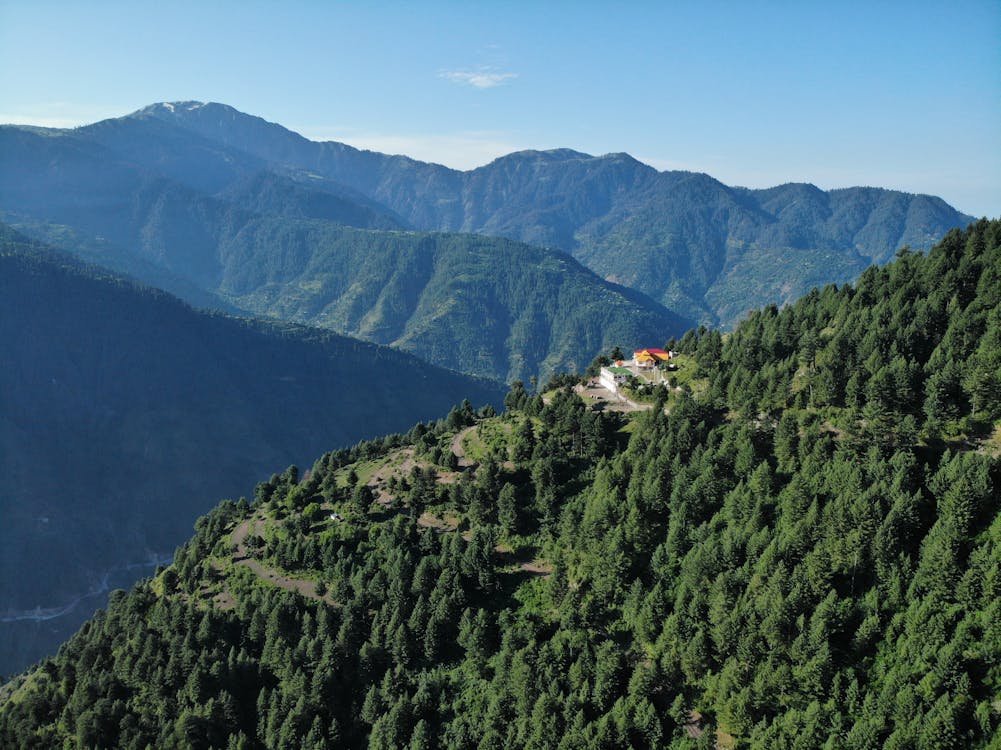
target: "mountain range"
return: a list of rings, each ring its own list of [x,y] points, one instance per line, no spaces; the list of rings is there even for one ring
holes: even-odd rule
[[[219,104],[185,103],[151,105],[129,116],[125,131],[138,121],[159,120],[255,158],[270,166],[340,182],[394,211],[415,229],[470,232],[504,237],[568,252],[607,279],[638,289],[683,315],[711,324],[733,325],[746,311],[767,302],[790,302],[818,283],[849,281],[871,263],[884,264],[900,246],[926,251],[950,228],[966,225],[972,219],[932,196],[863,187],[823,191],[810,184],[789,184],[762,190],[729,187],[705,174],[679,171],[659,172],[622,152],[596,157],[569,149],[516,152],[477,169],[461,172],[403,157],[357,150],[340,143],[313,143],[284,128]],[[163,143],[155,150],[161,159],[171,149]],[[181,168],[172,173],[184,182]],[[118,134],[103,143],[124,139]]]
[[[291,464],[310,465],[324,449],[408,428],[416,421],[436,419],[467,397],[476,405],[499,404],[504,393],[499,384],[435,367],[400,351],[293,324],[257,322],[195,311],[172,296],[133,283],[34,242],[0,224],[0,433],[0,672],[10,673],[53,649],[101,603],[107,586],[128,585],[189,535],[193,521],[219,498],[250,495],[255,482]]]
[[[501,380],[545,378],[559,370],[582,370],[600,352],[639,341],[659,344],[692,324],[636,291],[604,281],[560,251],[529,246],[498,237],[403,230],[404,223],[390,211],[327,181],[264,171],[255,159],[221,148],[216,165],[200,137],[170,130],[166,144],[163,123],[127,120],[94,126],[94,133],[47,133],[10,128],[0,130],[0,204],[8,220],[22,231],[179,295],[194,305],[245,312],[324,327],[409,351],[427,360]],[[196,163],[203,165],[186,184],[175,180]],[[119,132],[122,126],[145,131],[138,141]]]
[[[634,319],[656,320],[657,336],[665,340],[695,323],[732,326],[747,310],[768,302],[787,303],[817,284],[851,281],[869,264],[886,262],[902,245],[925,250],[948,230],[971,220],[937,198],[872,188],[823,191],[811,185],[791,184],[761,191],[727,186],[703,173],[657,171],[623,153],[595,157],[568,149],[514,153],[467,172],[328,142],[320,143],[222,104],[181,102],[152,105],[127,116],[71,130],[7,127],[0,129],[0,210],[7,221],[27,233],[181,295],[193,304],[281,316],[390,344],[428,358],[438,355],[422,341],[464,335],[460,367],[501,379],[546,377],[557,369],[581,369],[602,347],[648,343],[654,331]],[[501,238],[542,248],[532,251],[482,239],[464,241],[482,250],[465,256],[448,255],[449,274],[498,280],[496,289],[471,307],[489,311],[487,319],[451,309],[448,285],[433,283],[441,251],[424,252],[389,322],[385,306],[364,307],[387,293],[385,274],[360,279],[348,246],[363,246],[372,266],[388,266],[423,243],[454,246],[464,240],[438,237],[442,231]],[[573,306],[597,299],[620,339],[587,335],[591,312],[567,323],[561,341],[521,340],[519,319],[528,316],[546,330],[554,320],[545,309],[525,310],[525,299],[505,296],[505,274],[534,274],[533,268],[571,256],[595,274],[563,260],[578,281]],[[540,273],[533,282],[537,302],[560,295]],[[446,309],[459,316],[438,319],[432,311]],[[632,288],[642,296],[630,295],[607,282]],[[343,283],[328,284],[334,266]],[[344,232],[345,225],[372,235]]]

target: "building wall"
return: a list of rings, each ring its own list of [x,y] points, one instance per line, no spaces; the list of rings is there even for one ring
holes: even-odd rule
[[[613,393],[617,393],[617,385],[614,380],[614,376],[610,372],[603,368],[600,375],[600,382],[602,386]]]

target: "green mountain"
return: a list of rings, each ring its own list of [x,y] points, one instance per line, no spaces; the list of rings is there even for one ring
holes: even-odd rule
[[[238,497],[278,466],[312,462],[324,449],[407,428],[417,420],[437,418],[466,397],[478,404],[499,403],[503,393],[498,384],[434,367],[395,350],[289,324],[270,324],[196,312],[169,295],[138,286],[38,245],[0,225],[0,424],[0,672],[17,670],[56,647],[104,600],[107,585],[129,585],[188,536],[192,521],[220,497]]]
[[[326,328],[409,351],[433,363],[509,382],[536,377],[545,382],[555,370],[583,370],[598,352],[620,345],[662,344],[666,336],[681,334],[691,323],[642,295],[604,281],[561,252],[530,247],[499,238],[390,231],[402,222],[344,188],[339,194],[323,180],[250,171],[214,197],[116,158],[139,158],[138,147],[117,155],[101,154],[77,132],[46,135],[9,128],[0,130],[0,140],[9,142],[10,161],[0,161],[0,205],[18,229],[180,295],[192,304],[233,309]],[[117,143],[149,144],[143,138],[125,139],[123,134],[145,124],[112,120]],[[186,164],[204,154],[200,140],[197,153],[176,161]],[[238,154],[224,161],[227,166],[240,165]],[[88,130],[106,131],[104,123]]]
[[[257,486],[253,502],[224,502],[203,519],[171,565],[112,601],[53,657],[0,690],[0,743],[14,747],[224,747],[829,748],[994,748],[1001,721],[1001,222],[983,222],[950,234],[927,255],[907,253],[849,286],[828,286],[783,309],[764,307],[724,339],[715,331],[691,331],[678,343],[669,386],[628,387],[651,408],[626,416],[566,388],[538,397],[513,387],[501,417],[478,417],[466,407],[403,435],[325,454],[303,479],[293,469]]]
[[[624,153],[595,157],[568,149],[516,152],[469,172],[356,149],[334,142],[314,143],[280,126],[220,104],[179,102],[151,105],[131,115],[72,130],[0,128],[0,211],[42,222],[67,225],[92,237],[102,237],[146,257],[154,244],[184,244],[188,249],[184,270],[199,276],[217,238],[202,226],[208,214],[236,209],[253,215],[325,220],[366,229],[406,229],[487,234],[568,252],[604,279],[635,289],[691,320],[730,328],[749,310],[768,303],[789,304],[814,285],[849,282],[872,263],[883,264],[902,246],[924,251],[948,231],[972,220],[935,197],[870,188],[823,191],[809,184],[789,184],[761,191],[727,186],[705,174],[657,171]],[[170,225],[148,228],[150,204],[164,212],[174,208]],[[219,201],[215,208],[184,210],[194,195]],[[175,202],[163,194],[165,184],[187,188]],[[119,238],[122,222],[134,224]]]
[[[566,255],[500,239],[458,234],[373,233],[316,222],[290,224],[287,219],[265,218],[250,223],[220,247],[225,269],[217,292],[237,307],[260,314],[317,325],[408,351],[430,362],[444,363],[458,370],[510,381],[537,377],[543,382],[556,371],[582,371],[598,352],[649,341],[660,342],[683,331],[689,323],[633,291],[602,281]]]
[[[257,215],[274,215],[300,219],[318,219],[353,227],[395,230],[408,228],[402,220],[381,206],[354,192],[316,176],[308,176],[297,179],[267,171],[262,171],[237,181],[218,194],[219,198]]]
[[[971,219],[935,197],[871,188],[822,191],[812,185],[790,184],[761,191],[729,187],[705,174],[657,171],[624,153],[595,157],[567,149],[513,153],[466,173],[402,157],[359,151],[339,143],[314,143],[277,125],[220,104],[185,103],[152,105],[116,122],[161,122],[267,162],[272,168],[304,171],[339,182],[390,208],[416,229],[483,233],[559,249],[573,255],[602,277],[634,288],[689,317],[732,327],[748,310],[770,302],[784,304],[795,300],[814,285],[850,281],[870,264],[886,262],[902,245],[925,251],[951,228],[965,226]]]

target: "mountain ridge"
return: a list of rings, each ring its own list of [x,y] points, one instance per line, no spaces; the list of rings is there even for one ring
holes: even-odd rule
[[[363,151],[331,141],[313,142],[274,123],[240,113],[227,105],[207,104],[192,111],[170,112],[155,106],[148,114],[208,137],[222,137],[227,144],[276,162],[312,168],[355,188],[392,209],[415,228],[492,234],[563,250],[577,257],[601,275],[637,289],[690,317],[697,309],[706,323],[732,325],[744,311],[769,302],[787,303],[808,290],[814,278],[800,279],[776,253],[790,253],[794,258],[813,249],[840,254],[828,282],[848,282],[869,264],[886,262],[903,244],[926,250],[949,229],[973,220],[933,196],[874,188],[841,188],[821,192],[845,210],[833,212],[823,232],[801,233],[802,218],[782,196],[784,186],[762,189],[730,187],[704,173],[659,171],[626,154],[590,155],[568,149],[515,152],[471,170],[460,171],[403,157]],[[735,261],[731,247],[743,253],[764,250],[758,282],[774,277],[780,282],[760,289],[728,271]],[[688,279],[674,260],[679,254],[701,258],[698,263],[716,270],[712,278]],[[710,301],[723,290],[744,295],[734,306],[721,308]],[[878,232],[866,226],[871,223],[893,225]],[[659,234],[651,235],[647,228],[663,226]],[[847,221],[854,212],[860,220]]]
[[[233,179],[225,189],[214,176],[182,183],[152,170],[164,142],[107,143],[88,150],[88,141],[70,134],[51,139],[0,129],[0,144],[11,144],[0,156],[0,205],[10,216],[43,217],[18,226],[41,237],[61,237],[92,260],[107,262],[150,283],[168,283],[195,303],[215,297],[244,312],[317,325],[384,344],[395,344],[432,362],[459,361],[469,372],[507,381],[536,377],[543,382],[558,368],[583,369],[600,351],[678,336],[692,323],[635,292],[606,282],[560,251],[527,246],[501,237],[414,232],[395,213],[332,183],[316,188],[321,179],[288,172],[261,172],[259,160],[240,166],[240,153],[221,148],[213,157]],[[395,264],[405,256],[417,261],[408,279],[396,274],[397,299],[385,285]],[[380,324],[390,310],[404,325],[397,336],[382,335]],[[194,151],[177,150],[175,163],[187,163],[203,150],[203,141],[194,142]],[[94,235],[139,259],[134,262],[93,239]],[[77,227],[76,233],[48,230],[50,224]],[[203,295],[193,299],[184,283],[199,288]],[[448,268],[438,262],[443,251],[455,265]],[[332,305],[346,314],[320,315]],[[552,274],[544,269],[557,266],[566,273]],[[216,193],[199,191],[198,180]],[[461,303],[444,298],[454,292]]]
[[[963,226],[971,220],[938,198],[876,188],[842,188],[824,191],[808,183],[789,183],[765,189],[731,187],[702,172],[659,171],[621,152],[596,157],[571,149],[508,153],[472,170],[460,171],[403,156],[360,150],[335,141],[314,142],[281,126],[220,103],[179,102],[149,105],[129,115],[58,133],[84,141],[90,137],[142,168],[215,195],[263,169],[340,197],[359,196],[384,209],[381,219],[415,230],[481,233],[556,249],[574,256],[601,277],[635,289],[685,317],[712,326],[731,327],[746,311],[767,303],[787,304],[816,284],[849,282],[871,263],[885,263],[902,246],[926,250],[950,228]],[[120,144],[107,136],[119,130],[123,135]],[[353,216],[369,215],[363,210],[351,209]]]

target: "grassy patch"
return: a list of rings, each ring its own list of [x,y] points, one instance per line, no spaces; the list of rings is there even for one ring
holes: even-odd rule
[[[7,703],[14,704],[19,703],[28,693],[33,691],[38,683],[49,678],[47,674],[40,670],[36,670],[27,675],[20,675],[13,678],[8,682],[0,687],[0,707]]]
[[[995,425],[990,437],[985,442],[985,452],[994,457],[1001,457],[1001,421]]]
[[[629,418],[621,428],[620,426],[619,433],[630,434],[635,431],[637,422],[634,418]]]
[[[682,388],[687,385],[692,391],[694,395],[699,396],[703,394],[708,390],[709,384],[708,378],[697,376],[698,369],[694,358],[689,355],[679,354],[671,361],[678,369],[664,372],[669,384]]]
[[[480,434],[480,427],[466,434],[461,440],[462,450],[469,459],[475,462],[480,462],[486,457],[487,451],[487,446]]]
[[[476,463],[481,463],[492,454],[507,457],[514,428],[513,424],[499,419],[490,419],[481,422],[477,428],[466,435],[462,442],[463,451],[468,458]]]
[[[348,478],[352,470],[354,470],[358,478],[359,483],[367,483],[371,477],[384,463],[382,460],[368,460],[342,467],[335,472],[336,481],[338,487],[345,488],[349,486]]]

